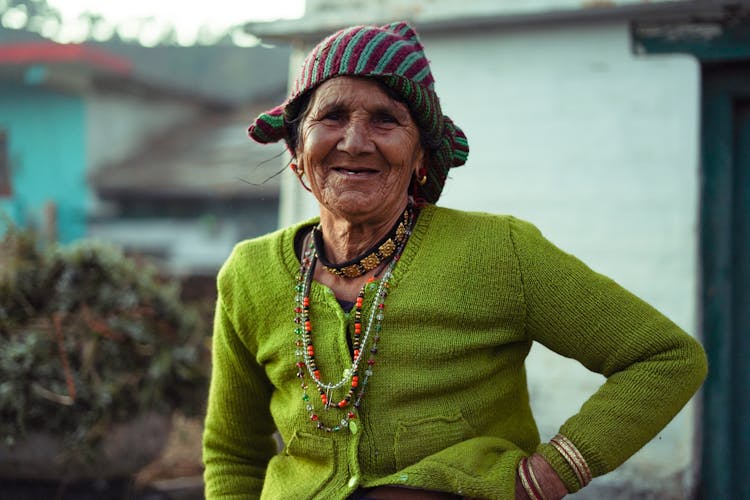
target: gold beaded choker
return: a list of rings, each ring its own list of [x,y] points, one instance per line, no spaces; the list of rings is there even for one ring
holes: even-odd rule
[[[411,214],[411,206],[407,206],[401,218],[386,236],[373,246],[362,256],[340,264],[334,264],[325,259],[322,235],[319,226],[313,229],[313,239],[318,260],[326,271],[344,278],[355,278],[363,275],[379,266],[391,257],[401,243],[405,240]]]

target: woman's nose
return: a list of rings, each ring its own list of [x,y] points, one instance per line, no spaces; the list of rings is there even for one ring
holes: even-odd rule
[[[353,155],[371,152],[375,149],[374,144],[371,139],[369,127],[365,120],[357,119],[352,119],[347,123],[343,132],[343,136],[338,144],[338,149]]]

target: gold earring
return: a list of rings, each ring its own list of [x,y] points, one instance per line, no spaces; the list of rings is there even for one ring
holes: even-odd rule
[[[426,184],[427,180],[427,170],[428,169],[423,166],[418,169],[419,170],[415,172],[415,178],[418,184],[422,186]]]

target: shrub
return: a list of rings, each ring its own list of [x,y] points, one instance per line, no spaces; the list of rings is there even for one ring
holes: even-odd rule
[[[95,443],[110,424],[127,421],[144,412],[172,413],[175,409],[192,416],[202,411],[208,379],[206,331],[196,311],[180,303],[178,286],[158,277],[154,269],[125,256],[115,247],[86,239],[69,246],[43,245],[33,233],[11,227],[0,241],[0,416],[0,435],[9,446],[31,431],[53,432],[74,443]]]

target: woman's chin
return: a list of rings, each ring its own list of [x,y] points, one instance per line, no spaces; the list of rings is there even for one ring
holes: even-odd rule
[[[322,205],[329,209],[329,211],[335,214],[339,214],[343,217],[349,219],[362,219],[370,216],[374,219],[379,219],[387,209],[383,204],[394,202],[384,198],[381,193],[374,193],[366,191],[352,190],[348,190],[337,195],[333,204],[329,204],[323,203]]]

